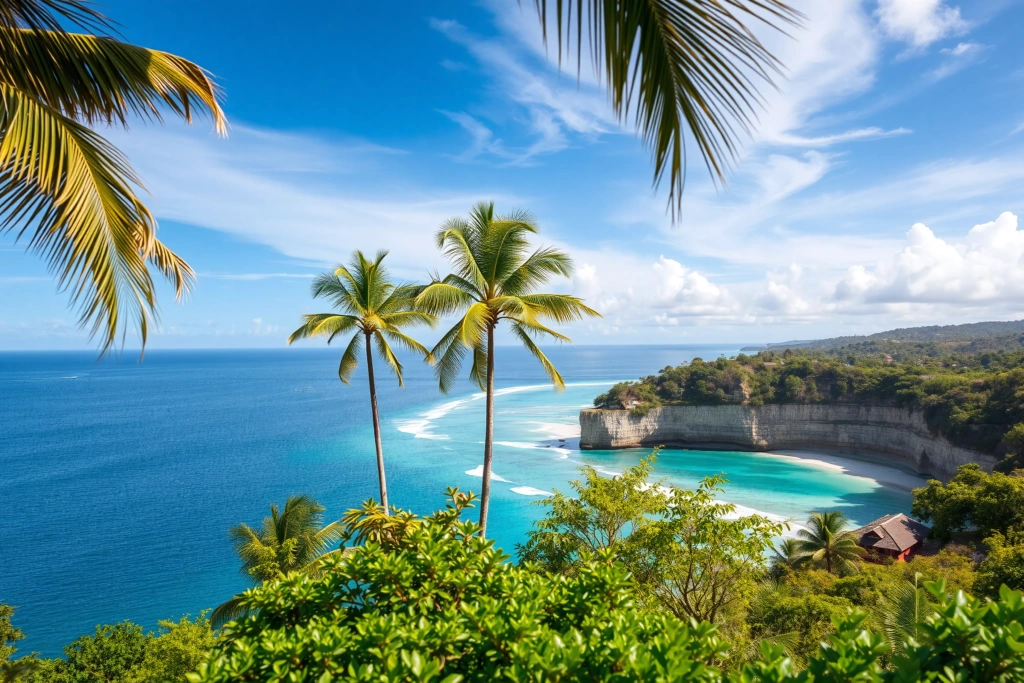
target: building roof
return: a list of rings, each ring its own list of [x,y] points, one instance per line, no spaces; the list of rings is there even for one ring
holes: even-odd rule
[[[858,537],[858,542],[863,548],[893,550],[901,553],[923,541],[931,529],[901,513],[884,516],[852,532]]]

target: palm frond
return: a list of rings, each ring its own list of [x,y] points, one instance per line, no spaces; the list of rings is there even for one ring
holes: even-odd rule
[[[779,74],[779,64],[744,22],[751,21],[775,28],[797,24],[803,16],[780,0],[627,0],[612,3],[599,0],[555,0],[559,54],[568,53],[572,38],[576,37],[577,59],[582,59],[582,45],[586,34],[593,64],[608,84],[613,107],[620,120],[629,119],[631,107],[635,106],[635,123],[646,144],[654,151],[654,185],[658,185],[667,170],[670,178],[669,203],[674,220],[678,215],[685,178],[685,132],[690,133],[714,179],[724,183],[727,168],[736,155],[742,134],[749,133],[761,101],[757,82],[771,85],[773,74]],[[549,0],[534,0],[546,38]]]
[[[501,283],[524,262],[529,246],[529,235],[537,233],[537,229],[530,214],[521,210],[506,217],[501,217],[489,223],[481,241],[481,250],[480,267],[487,281],[494,284]]]
[[[338,374],[339,378],[343,383],[348,384],[352,374],[358,364],[358,355],[360,344],[364,336],[363,332],[357,332],[350,341],[341,358],[339,365]]]
[[[890,586],[888,591],[882,594],[879,609],[881,619],[886,636],[894,653],[902,653],[908,639],[918,638],[920,626],[928,615],[935,611],[928,601],[927,593],[921,586],[921,574],[916,572],[913,581],[902,580]]]
[[[541,364],[554,385],[557,391],[562,391],[566,387],[563,378],[551,362],[536,344],[523,326],[519,324],[512,324],[512,332]]]
[[[438,380],[440,390],[447,395],[453,387],[458,378],[464,358],[469,348],[459,342],[458,338],[462,327],[461,319],[442,337],[431,351],[431,356],[436,360],[435,375]]]
[[[397,377],[399,385],[404,387],[403,370],[403,366],[393,352],[384,336],[379,331],[373,335],[378,352],[391,370]]]
[[[93,31],[106,31],[111,25],[109,21],[89,0],[0,0],[0,26],[8,28],[24,28],[36,31],[63,32],[65,29],[62,21]]]
[[[335,307],[348,313],[358,315],[365,310],[360,300],[338,274],[333,273],[321,273],[315,276],[311,284],[311,293],[314,298],[325,298]]]
[[[210,115],[218,134],[227,135],[227,122],[219,103],[219,90],[208,73],[196,64],[172,54],[131,45],[110,37],[52,31],[0,28],[0,79],[68,117],[91,124],[114,123],[126,125],[132,116],[161,121],[161,108],[166,108],[190,123],[196,114]]]
[[[248,614],[249,610],[246,604],[244,595],[237,595],[215,608],[210,615],[210,621],[212,629],[220,629],[228,623],[236,620]]]
[[[541,335],[546,335],[560,342],[572,343],[572,339],[565,335],[547,327],[535,320],[525,319],[513,319],[514,324],[521,328],[526,332],[534,336]]]
[[[487,281],[478,262],[479,250],[479,238],[462,219],[449,219],[436,234],[436,241],[444,256],[451,261],[462,278],[474,284],[477,289],[484,292],[487,288]]]
[[[492,322],[492,314],[487,304],[483,302],[474,302],[466,311],[461,321],[459,336],[459,342],[470,348],[478,346],[482,343],[488,324]]]
[[[475,298],[459,287],[442,282],[433,282],[424,288],[414,301],[416,307],[432,315],[442,317],[456,312],[472,305]]]
[[[303,324],[289,336],[287,343],[291,344],[300,339],[327,336],[329,344],[336,335],[353,329],[359,325],[360,319],[351,315],[343,315],[327,313],[307,314],[302,316]]]
[[[396,345],[409,351],[422,355],[427,362],[432,362],[433,358],[429,349],[419,342],[394,327],[384,327],[380,332],[387,340]]]
[[[573,270],[573,266],[571,258],[563,252],[553,248],[548,247],[536,250],[514,271],[505,278],[501,284],[502,292],[508,295],[517,296],[528,293],[532,289],[545,283],[553,276],[571,277]]]
[[[519,298],[533,307],[536,315],[542,318],[548,318],[560,323],[566,323],[580,320],[585,317],[601,317],[600,313],[584,304],[582,299],[574,296],[563,294],[523,294]]]
[[[472,349],[473,358],[469,373],[470,380],[483,391],[487,391],[488,387],[487,382],[487,350],[488,344],[485,338],[481,343]]]
[[[405,310],[386,314],[380,317],[383,324],[381,329],[395,329],[403,327],[413,327],[422,326],[435,327],[438,321],[437,317],[429,313],[423,311],[409,310]]]
[[[72,302],[79,305],[82,324],[91,324],[93,335],[103,330],[103,351],[109,350],[116,340],[123,316],[135,317],[145,344],[149,321],[156,317],[154,286],[146,266],[146,259],[154,259],[175,274],[178,270],[187,281],[188,274],[168,249],[155,246],[155,220],[131,189],[139,182],[125,158],[99,135],[7,83],[0,83],[0,136],[0,211],[3,215],[0,233],[17,229],[18,238],[34,226],[29,248],[42,253],[62,286],[70,289]]]

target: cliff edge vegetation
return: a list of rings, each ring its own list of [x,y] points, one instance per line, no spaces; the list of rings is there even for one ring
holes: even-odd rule
[[[1001,351],[938,357],[917,356],[901,361],[888,354],[864,354],[854,347],[845,347],[846,353],[788,349],[783,352],[768,351],[708,361],[697,359],[636,381],[619,383],[593,401],[596,408],[616,410],[627,409],[638,416],[663,405],[701,405],[836,404],[889,405],[921,411],[930,429],[957,446],[1001,457],[998,469],[1009,471],[1024,464],[1024,352]]]

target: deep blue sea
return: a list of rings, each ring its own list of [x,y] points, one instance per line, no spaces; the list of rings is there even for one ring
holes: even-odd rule
[[[258,524],[272,502],[282,503],[289,494],[308,493],[323,503],[331,520],[378,492],[365,374],[344,387],[337,378],[338,351],[328,349],[150,351],[142,363],[130,356],[97,362],[93,353],[0,353],[0,549],[0,602],[17,606],[14,623],[27,633],[19,651],[57,655],[65,644],[99,624],[130,619],[152,629],[158,620],[213,607],[245,587],[226,530],[239,522]],[[736,346],[555,347],[548,352],[568,383],[566,392],[554,393],[537,363],[522,348],[497,348],[496,448],[490,534],[510,555],[543,509],[532,504],[555,488],[566,491],[584,458],[607,474],[621,471],[647,453],[641,450],[578,452],[578,411],[614,381],[634,379],[693,358],[735,354]],[[448,484],[479,491],[484,401],[468,381],[447,397],[438,393],[430,368],[409,360],[404,389],[378,369],[378,390],[391,503],[424,514],[439,508]],[[759,453],[663,451],[656,471],[677,485],[692,486],[704,476],[724,471],[730,480],[723,498],[740,506],[802,522],[811,511],[840,508],[857,523],[910,507],[909,493],[865,479]]]

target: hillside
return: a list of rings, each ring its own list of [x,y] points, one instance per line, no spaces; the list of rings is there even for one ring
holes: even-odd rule
[[[965,355],[1003,351],[1019,351],[1024,349],[1024,320],[1012,321],[993,321],[959,325],[932,326],[900,328],[867,335],[845,336],[819,340],[797,340],[774,344],[745,347],[743,351],[751,351],[796,349],[825,352],[835,356],[841,348],[843,353],[855,355],[888,354],[907,358],[924,357],[933,358],[961,354]]]

